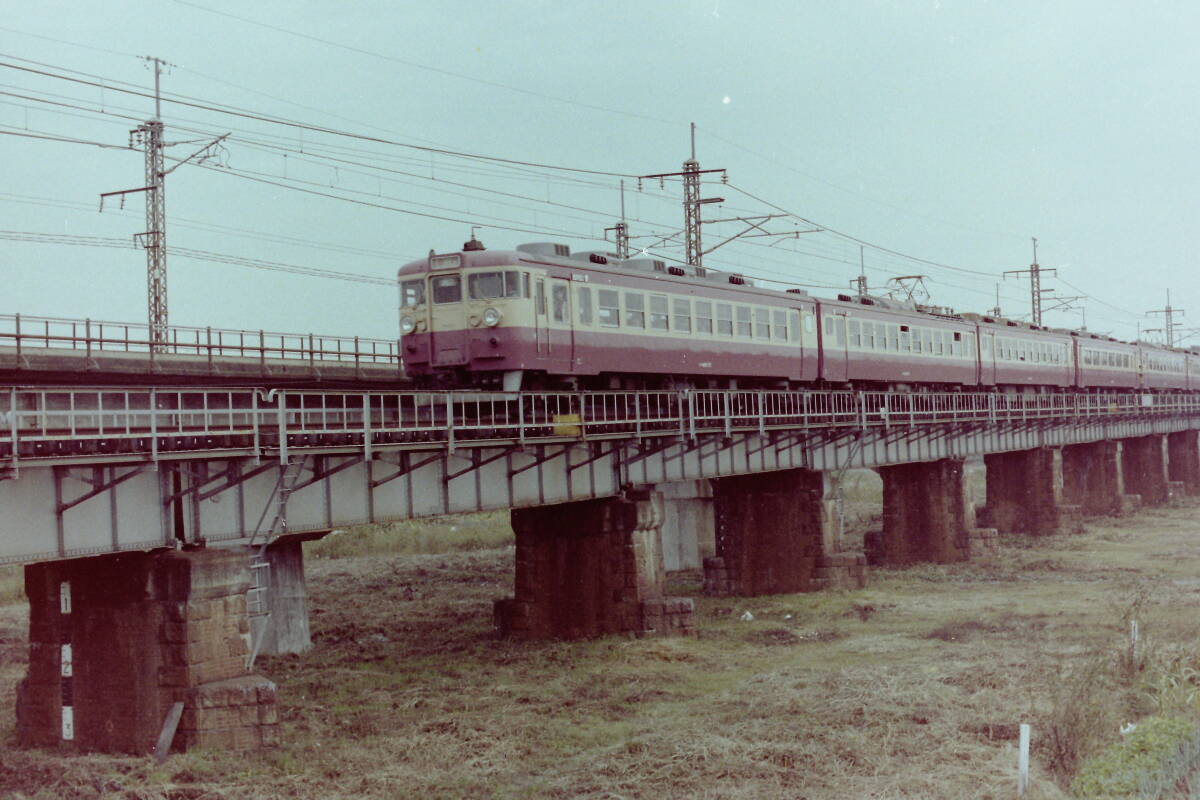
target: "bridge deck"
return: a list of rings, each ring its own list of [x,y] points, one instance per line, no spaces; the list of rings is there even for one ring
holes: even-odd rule
[[[275,536],[360,523],[547,504],[615,495],[627,487],[795,468],[842,470],[1200,429],[1200,397],[1187,395],[705,391],[499,393],[253,390],[249,389],[7,389],[0,392],[0,562],[22,562],[204,541],[263,542]]]

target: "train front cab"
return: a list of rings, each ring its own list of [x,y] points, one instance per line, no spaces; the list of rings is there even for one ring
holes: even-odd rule
[[[545,271],[517,265],[512,253],[465,250],[461,253],[435,255],[406,265],[400,269],[400,329],[406,372],[423,383],[454,386],[496,384],[512,389],[520,387],[522,374],[528,370],[569,371],[573,357],[569,281],[549,277]]]

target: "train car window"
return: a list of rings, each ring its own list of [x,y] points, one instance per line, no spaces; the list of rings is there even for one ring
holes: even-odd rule
[[[579,320],[581,324],[587,325],[591,325],[592,321],[592,313],[591,290],[589,287],[579,287],[577,293],[577,299],[579,311]]]
[[[650,295],[650,326],[653,329],[664,330],[669,330],[668,300],[665,295]]]
[[[535,309],[537,315],[545,315],[547,312],[546,306],[545,285],[545,280],[539,279],[536,284]]]
[[[917,353],[923,352],[923,342],[922,331],[919,327],[912,330],[912,352]]]
[[[424,279],[413,280],[403,281],[401,285],[402,307],[414,307],[425,303],[425,283]]]
[[[824,321],[825,323],[825,334],[832,337],[833,331],[833,317],[826,317]]]
[[[691,332],[691,300],[683,300],[677,297],[672,304],[673,307],[674,329],[687,333]]]
[[[744,306],[738,306],[736,310],[737,322],[737,335],[749,338],[752,334],[751,327],[751,308]]]
[[[529,299],[531,297],[530,278],[529,273],[522,273],[523,289],[522,295],[525,299]]]
[[[645,328],[645,300],[644,296],[638,293],[626,292],[624,297],[625,301],[626,321],[626,325],[630,327]]]
[[[863,322],[863,346],[868,349],[874,349],[875,345],[875,327],[873,323],[869,322]]]
[[[991,339],[985,335],[982,341],[982,350],[985,356],[991,356]]]
[[[893,351],[899,351],[899,329],[898,325],[891,325],[889,332],[889,343],[888,348]]]
[[[754,311],[754,336],[758,338],[770,339],[770,313],[768,309],[756,308]]]
[[[855,319],[849,319],[848,324],[850,341],[850,345],[855,348],[862,346],[861,327],[860,322]]]
[[[954,340],[952,343],[954,357],[963,357],[963,344],[961,340],[961,334],[955,332],[954,336]]]
[[[443,275],[432,278],[432,292],[434,304],[443,304],[460,302],[462,298],[461,278],[456,275]]]
[[[772,312],[773,318],[773,326],[774,338],[781,340],[788,340],[788,316],[786,311],[776,310]]]
[[[804,331],[811,333],[815,331],[815,318],[813,314],[806,313],[804,316]]]
[[[840,317],[835,320],[834,328],[836,347],[844,348],[846,343],[845,334],[845,319]]]
[[[598,323],[604,327],[619,327],[620,323],[619,292],[612,290],[606,290],[600,289],[598,293]]]
[[[900,352],[910,352],[911,348],[911,338],[910,333],[906,326],[900,328],[899,339],[899,348]]]
[[[492,299],[501,297],[503,293],[503,277],[502,272],[496,272],[476,273],[468,275],[468,296],[472,299]]]
[[[717,322],[717,333],[721,335],[733,335],[733,313],[731,304],[716,304]]]
[[[552,286],[552,297],[553,319],[557,322],[568,322],[568,288],[564,285],[556,284]]]
[[[504,274],[504,296],[507,298],[517,298],[521,296],[520,287],[520,273],[513,271],[506,271]]]
[[[695,305],[696,325],[696,332],[700,333],[711,334],[713,330],[712,303],[708,301],[696,301]]]

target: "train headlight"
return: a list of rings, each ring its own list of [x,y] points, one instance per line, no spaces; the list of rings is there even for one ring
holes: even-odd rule
[[[489,307],[483,312],[482,319],[484,324],[488,327],[495,327],[501,321],[502,315],[498,309]]]
[[[414,318],[410,316],[401,316],[400,321],[400,332],[405,335],[412,333],[416,327],[416,322]]]

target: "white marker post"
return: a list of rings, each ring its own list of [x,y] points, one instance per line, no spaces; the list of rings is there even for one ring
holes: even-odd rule
[[[60,582],[60,613],[64,618],[62,623],[67,641],[62,643],[60,649],[61,711],[61,740],[66,741],[74,741],[73,691],[73,653],[71,641],[71,628],[72,624],[70,616],[72,612],[71,583],[67,582]]]
[[[1030,738],[1030,724],[1020,723],[1019,744],[1018,779],[1018,796],[1023,797],[1027,792],[1029,781],[1029,760]]]

